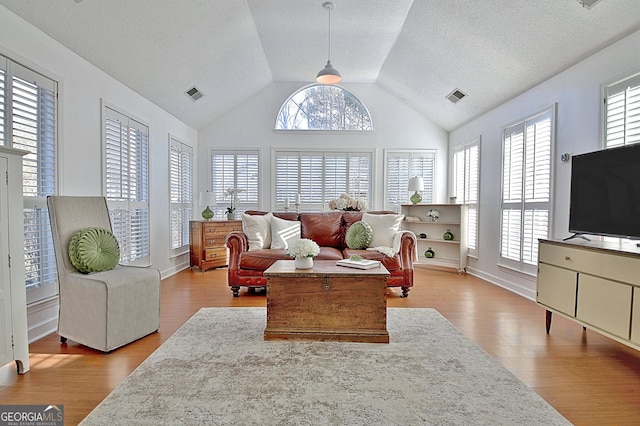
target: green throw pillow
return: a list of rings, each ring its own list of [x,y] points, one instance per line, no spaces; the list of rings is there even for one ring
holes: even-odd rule
[[[372,239],[373,233],[372,227],[368,223],[361,221],[359,221],[352,224],[347,231],[346,236],[346,242],[347,246],[351,249],[366,249],[369,245]]]
[[[85,228],[77,232],[73,237],[69,245],[69,256],[72,264],[81,273],[99,272],[113,269],[118,263],[120,254],[118,242],[115,237],[109,230],[101,228]]]

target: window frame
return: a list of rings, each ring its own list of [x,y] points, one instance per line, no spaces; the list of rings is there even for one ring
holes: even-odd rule
[[[481,178],[480,174],[481,156],[481,137],[479,136],[466,144],[452,148],[452,154],[450,160],[450,177],[451,187],[450,191],[451,197],[455,197],[455,204],[467,204],[469,212],[467,216],[467,231],[475,229],[474,238],[467,237],[468,246],[467,255],[478,258],[479,218],[480,214],[479,210],[480,202],[480,184]],[[470,150],[477,148],[476,160],[477,158],[475,182],[476,189],[475,200],[472,200],[473,196],[469,195],[470,189],[469,187],[474,185],[471,181],[473,179],[470,161]],[[462,188],[458,188],[458,178],[456,160],[456,155],[463,154],[463,181]],[[475,225],[471,225],[475,218]],[[475,209],[475,215],[472,213]]]
[[[435,149],[413,149],[415,150],[404,149],[400,150],[384,149],[384,204],[383,209],[386,210],[400,212],[402,204],[409,204],[411,194],[408,190],[408,182],[410,178],[416,174],[416,170],[410,164],[403,176],[392,177],[390,169],[390,158],[393,156],[406,157],[408,162],[411,163],[415,157],[423,160],[430,159],[433,165],[431,169],[431,177],[424,175],[425,168],[424,165],[420,174],[425,184],[425,191],[418,191],[422,197],[422,204],[434,203],[437,198],[436,190],[437,186],[437,167],[438,151]],[[391,190],[393,187],[397,188],[396,203],[389,201],[394,197]],[[400,195],[405,192],[405,197]]]
[[[118,240],[120,247],[120,263],[124,265],[147,267],[151,265],[150,220],[149,184],[150,180],[150,128],[147,123],[139,119],[102,99],[101,103],[102,147],[102,176],[103,194],[107,201],[113,233]],[[120,149],[130,152],[133,144],[133,152],[139,154],[141,169],[135,168],[136,180],[130,179],[124,181],[127,183],[132,183],[131,187],[135,187],[138,197],[125,196],[113,197],[109,195],[112,191],[109,172],[112,162],[111,154],[106,154],[109,147],[108,124],[107,120],[122,122],[122,130],[126,130],[127,135],[125,147],[120,140]],[[131,142],[135,135],[143,137],[137,142]],[[120,161],[120,171],[127,165]],[[124,220],[125,227],[118,225]],[[131,162],[131,155],[126,159]],[[115,192],[126,192],[126,190],[120,190]],[[131,238],[132,234],[137,238]],[[133,225],[139,223],[138,227]]]
[[[172,257],[178,256],[189,252],[190,248],[189,232],[190,222],[193,216],[194,190],[194,161],[195,159],[193,147],[183,142],[169,133],[169,208],[170,236],[169,247]],[[181,228],[180,246],[174,246],[174,225]],[[178,188],[174,188],[173,172],[174,168],[178,168],[179,179]],[[174,150],[178,151],[178,164],[174,164]],[[174,219],[174,212],[178,215]],[[175,219],[179,223],[174,223]]]
[[[300,211],[328,211],[328,203],[333,199],[337,198],[345,192],[356,198],[364,198],[369,206],[373,206],[374,200],[373,192],[375,172],[375,150],[308,149],[302,150],[275,148],[272,151],[272,169],[271,184],[274,189],[271,202],[275,209],[284,204],[288,197],[291,211],[295,211],[295,201],[300,193]],[[279,192],[278,177],[278,158],[284,155],[297,156],[299,161],[301,155],[322,157],[322,182],[313,184],[307,183],[305,188],[302,180],[303,176],[299,174],[297,183],[291,185],[293,189],[284,193]],[[350,179],[349,172],[352,167],[347,164],[346,176],[344,184],[338,191],[337,187],[339,183],[334,182],[335,190],[327,189],[332,184],[325,178],[327,170],[327,158],[338,158],[343,155],[346,161],[358,158],[368,158],[369,162],[368,178],[365,189],[355,192],[352,188],[354,184]],[[315,202],[315,198],[307,195],[312,189],[312,185],[318,187],[314,191],[321,190],[320,202]]]
[[[601,104],[601,145],[603,149],[640,142],[640,70],[636,70],[622,77],[602,85],[601,90],[602,101]],[[632,110],[637,114],[637,119],[632,122],[637,126],[633,128],[638,129],[638,133],[632,141],[627,141],[628,124],[626,120],[628,118],[625,114],[624,135],[622,143],[609,143],[608,134],[609,108],[610,102],[612,97],[624,93],[624,103],[625,113],[629,113],[627,112],[629,91],[634,96],[638,96],[636,107]]]
[[[216,206],[210,206],[214,214],[214,218],[227,218],[226,210],[230,205],[230,199],[223,194],[230,186],[227,178],[224,178],[221,184],[220,179],[216,177],[216,167],[213,162],[215,155],[233,156],[233,170],[232,174],[233,188],[239,188],[245,190],[237,195],[239,202],[235,207],[235,218],[241,217],[242,212],[249,210],[261,210],[263,199],[261,188],[262,182],[262,149],[244,149],[232,150],[211,148],[209,155],[209,177],[210,191],[215,194]],[[246,182],[238,181],[238,156],[255,156],[255,159],[247,159],[247,161],[255,161],[255,170],[247,172],[244,178]],[[256,174],[256,179],[250,179],[249,174]],[[255,185],[249,185],[250,181],[255,181]]]
[[[276,118],[274,126],[274,131],[279,132],[337,132],[341,133],[348,132],[358,133],[374,131],[374,124],[373,119],[369,110],[361,99],[357,97],[354,93],[339,85],[331,85],[316,83],[312,83],[297,90],[288,97],[283,103],[279,109]],[[351,97],[355,103],[363,109],[362,113],[365,114],[370,124],[370,128],[362,129],[364,128],[338,128],[332,127],[328,128],[321,128],[317,127],[309,128],[305,128],[293,127],[295,128],[280,127],[281,123],[281,117],[286,107],[292,103],[298,107],[298,112],[302,109],[299,102],[297,102],[293,99],[299,94],[317,89],[318,88],[329,90],[340,90],[343,97]],[[345,110],[341,110],[341,115],[344,119]],[[333,120],[331,125],[333,126]]]
[[[502,128],[501,188],[499,226],[500,231],[499,248],[499,260],[498,265],[533,276],[537,275],[538,245],[536,241],[540,238],[548,238],[553,228],[554,194],[554,159],[556,140],[557,104],[551,106]],[[526,131],[530,125],[541,122],[540,118],[549,115],[549,128],[548,197],[548,201],[526,201],[527,184],[526,173],[527,136]],[[523,136],[522,149],[522,172],[520,176],[521,180],[519,186],[521,201],[505,202],[505,174],[504,167],[506,159],[505,136],[508,130],[522,127]],[[504,242],[505,234],[505,211],[517,211],[507,206],[520,207],[519,241],[518,260],[505,256],[503,252],[505,248]],[[546,235],[541,235],[535,232],[535,216],[531,222],[527,222],[527,212],[538,212],[547,210]],[[529,223],[531,223],[532,231],[530,235],[525,232],[524,227]],[[528,262],[523,256],[527,251],[527,244],[531,254],[531,258]],[[533,163],[539,165],[539,161]]]
[[[47,195],[54,195],[58,190],[58,176],[59,106],[58,97],[60,84],[54,78],[48,77],[46,72],[40,72],[0,54],[0,69],[3,73],[2,82],[2,107],[0,111],[1,143],[5,146],[26,150],[30,153],[23,157],[23,200],[25,255],[25,286],[28,305],[43,301],[58,295],[56,263],[46,201]],[[16,91],[23,92],[17,96],[28,96],[29,85],[35,92],[31,94],[37,97],[37,104],[16,100]],[[49,142],[43,142],[43,133]],[[28,178],[31,169],[35,175]],[[36,147],[27,145],[30,140]],[[16,123],[16,115],[22,123]],[[22,113],[15,114],[18,107]],[[41,120],[44,115],[48,116],[45,121]],[[49,100],[43,105],[45,97]],[[19,144],[18,139],[25,140]],[[36,111],[28,111],[29,107]],[[17,128],[23,129],[16,133]],[[44,181],[47,186],[41,186]]]

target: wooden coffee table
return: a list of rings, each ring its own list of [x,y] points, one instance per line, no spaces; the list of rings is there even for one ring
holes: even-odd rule
[[[314,268],[306,270],[294,268],[294,260],[279,260],[264,272],[267,282],[267,323],[264,333],[264,340],[278,340],[289,339],[389,343],[389,336],[386,325],[387,291],[386,281],[390,272],[383,266],[366,270],[337,266],[335,261],[314,260]]]

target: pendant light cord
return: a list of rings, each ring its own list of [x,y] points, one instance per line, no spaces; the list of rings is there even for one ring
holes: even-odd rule
[[[328,61],[330,61],[331,51],[331,7],[328,7],[329,16],[328,23]]]

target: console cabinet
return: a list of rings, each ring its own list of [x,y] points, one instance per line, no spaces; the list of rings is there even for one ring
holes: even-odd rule
[[[550,332],[552,313],[557,313],[576,322],[622,343],[640,350],[640,251],[637,247],[601,242],[540,240],[537,285],[537,303],[547,310],[547,332]]]
[[[459,204],[403,204],[401,208],[405,218],[403,229],[413,231],[417,237],[418,259],[413,265],[430,265],[454,268],[460,273],[466,272],[467,264],[467,206]],[[427,215],[431,209],[439,211],[440,215],[437,221],[431,221]],[[442,235],[449,229],[454,236],[453,240],[445,240]],[[426,257],[425,253],[430,247],[435,253],[433,257]]]
[[[232,220],[220,221],[216,220],[208,221],[190,221],[190,267],[197,267],[201,270],[204,271],[210,268],[220,267],[228,265],[228,250],[226,246],[226,237],[229,232],[242,230],[242,221],[238,220]]]
[[[0,146],[0,327],[0,367],[14,360],[18,373],[23,374],[29,371],[30,367],[29,358],[24,256],[23,196],[22,191],[23,156],[29,152]]]

